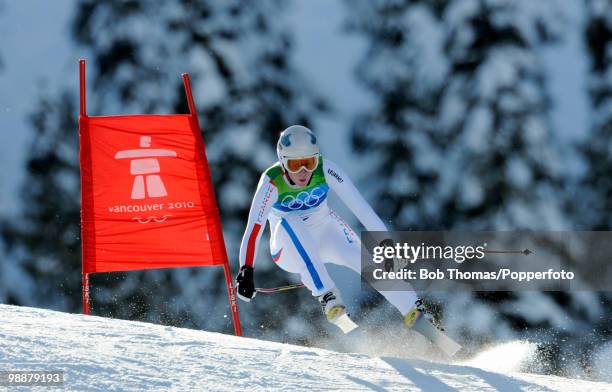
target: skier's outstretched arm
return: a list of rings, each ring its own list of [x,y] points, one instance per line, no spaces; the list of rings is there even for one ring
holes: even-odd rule
[[[368,231],[387,231],[387,227],[357,189],[348,176],[339,166],[331,161],[324,159],[323,163],[326,181],[332,190],[334,191]]]
[[[278,192],[268,176],[264,174],[260,179],[252,203],[245,232],[242,239],[239,257],[240,271],[236,279],[238,284],[237,290],[239,298],[249,302],[256,294],[253,279],[253,269],[255,261],[255,257],[259,242],[270,211],[278,196]]]
[[[336,164],[328,160],[324,160],[324,168],[326,180],[329,185],[359,220],[368,231],[376,231],[387,232],[387,228],[383,222],[359,192],[343,170]],[[414,307],[417,296],[411,284],[407,281],[399,280],[392,285],[389,289],[380,291],[404,316]],[[377,238],[373,238],[377,243],[383,246],[393,246],[394,242],[389,236],[390,233],[383,233]],[[391,271],[396,263],[395,259],[390,258],[385,261],[384,267],[386,271]]]

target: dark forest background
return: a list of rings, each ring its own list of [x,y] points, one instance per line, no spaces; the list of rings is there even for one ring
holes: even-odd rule
[[[612,220],[612,5],[605,1],[582,1],[587,15],[581,33],[588,58],[588,86],[591,127],[582,142],[569,145],[556,135],[552,122],[551,94],[538,52],[565,39],[566,26],[556,1],[514,2],[451,0],[362,1],[346,1],[347,15],[343,33],[358,36],[367,44],[354,69],[356,78],[374,96],[372,104],[346,123],[355,157],[375,163],[364,168],[366,181],[359,184],[379,214],[397,230],[502,230],[525,229],[570,230],[610,230]],[[333,115],[333,104],[305,79],[293,61],[294,40],[291,30],[279,22],[288,5],[281,0],[245,1],[184,0],[175,2],[81,0],[71,22],[71,37],[88,60],[90,114],[188,112],[179,73],[189,70],[191,78],[233,268],[252,195],[261,171],[274,161],[277,133],[291,124],[313,125],[321,115]],[[80,194],[77,131],[78,91],[66,88],[41,93],[28,117],[34,137],[27,158],[27,184],[20,196],[25,207],[16,219],[0,221],[4,255],[0,272],[15,277],[0,292],[0,302],[81,312]],[[440,313],[449,332],[477,346],[497,340],[528,337],[541,343],[543,366],[563,375],[566,363],[578,363],[588,373],[591,348],[612,338],[612,293],[596,292],[521,292],[432,294],[428,298]],[[93,275],[93,312],[98,315],[231,333],[231,325],[221,269],[197,268]],[[259,297],[250,304],[239,303],[246,336],[313,345],[336,343],[350,351],[350,346],[323,319],[317,304],[304,290]],[[363,290],[351,302],[356,319],[374,331],[382,329],[381,339],[402,344],[401,320],[378,294]],[[265,261],[268,235],[264,237],[255,279],[266,287],[284,284],[293,279]],[[333,146],[323,146],[328,155],[333,155]]]

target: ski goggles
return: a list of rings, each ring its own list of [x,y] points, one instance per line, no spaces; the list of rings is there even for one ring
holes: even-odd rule
[[[309,172],[313,171],[317,168],[318,164],[318,156],[314,156],[295,158],[285,158],[283,163],[287,171],[292,173],[296,173],[302,170],[302,168]]]

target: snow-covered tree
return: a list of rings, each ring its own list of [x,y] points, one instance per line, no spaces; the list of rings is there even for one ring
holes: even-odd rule
[[[567,226],[558,195],[562,179],[563,164],[557,153],[556,140],[551,132],[545,76],[538,55],[539,48],[557,36],[563,23],[556,2],[477,0],[453,1],[382,1],[350,3],[352,29],[368,37],[369,46],[358,67],[358,77],[377,97],[376,107],[358,116],[353,127],[356,149],[376,157],[372,171],[379,179],[377,187],[380,210],[396,221],[394,227],[405,229],[468,226],[472,228],[562,228]]]
[[[451,69],[441,100],[439,127],[447,132],[448,138],[441,167],[442,177],[437,185],[436,194],[442,201],[440,206],[447,220],[443,227],[498,230],[519,229],[560,230],[572,228],[570,218],[565,210],[567,171],[562,153],[564,148],[551,126],[550,115],[551,102],[540,54],[544,47],[562,37],[565,15],[560,3],[555,1],[538,1],[461,0],[449,2],[442,15],[447,30],[445,50]],[[455,323],[454,328],[469,332],[472,324],[463,314],[461,308],[469,304],[486,316],[482,331],[472,330],[471,335],[479,339],[489,336],[500,338],[524,335],[525,328],[541,341],[549,341],[556,351],[546,358],[555,370],[560,371],[560,358],[565,357],[576,362],[583,351],[574,346],[584,347],[586,327],[595,324],[604,312],[597,293],[556,292],[496,292],[443,296],[447,316]]]
[[[441,175],[439,165],[443,159],[444,135],[436,126],[440,103],[440,96],[448,70],[448,63],[443,52],[444,32],[439,13],[444,2],[416,1],[375,1],[347,1],[349,31],[364,36],[367,46],[357,68],[357,77],[375,96],[374,107],[358,115],[352,124],[353,143],[357,152],[373,158],[367,175],[376,177],[376,181],[369,183],[373,188],[377,211],[390,222],[395,229],[436,228],[443,220],[443,213],[440,209],[434,191]]]
[[[379,212],[393,221],[393,228],[404,230],[424,229],[483,230],[540,229],[559,230],[571,228],[570,219],[565,211],[566,169],[561,152],[564,147],[554,134],[550,119],[551,100],[548,94],[546,75],[540,57],[541,50],[562,37],[564,14],[560,3],[555,1],[456,0],[450,1],[378,1],[348,2],[350,28],[366,37],[367,48],[357,69],[357,77],[375,96],[375,105],[357,117],[353,126],[354,146],[372,161],[370,176],[376,176],[375,198]],[[440,296],[448,329],[482,341],[492,337],[500,339],[521,335],[527,326],[533,331],[554,330],[558,333],[552,340],[571,337],[577,343],[585,325],[594,325],[602,314],[602,306],[596,293],[541,293],[501,292],[487,293],[453,292]],[[550,361],[563,356],[557,352]]]
[[[610,212],[612,208],[612,181],[609,176],[612,171],[612,4],[606,0],[585,0],[586,11],[584,36],[590,62],[588,85],[591,100],[591,131],[580,147],[586,162],[585,175],[578,192],[581,196],[578,208],[574,209],[575,218],[584,228],[592,230],[612,230],[612,220]],[[598,332],[588,344],[597,347],[601,346],[601,341],[612,339],[612,293],[603,291],[597,304],[600,311],[592,329]]]
[[[287,126],[296,123],[308,124],[311,117],[326,109],[325,103],[316,97],[291,63],[291,36],[281,22],[284,5],[280,1],[268,0],[255,3],[239,0],[210,0],[170,2],[84,0],[79,2],[72,24],[72,36],[88,60],[88,113],[93,114],[152,113],[187,113],[180,73],[190,72],[208,156],[222,216],[226,241],[233,268],[236,273],[238,249],[252,195],[261,171],[275,161],[275,144],[278,133]],[[37,285],[32,295],[46,305],[72,311],[80,310],[80,267],[77,97],[73,88],[71,93],[50,94],[42,98],[32,119],[36,133],[28,164],[29,173],[24,191],[24,210],[20,221],[12,223],[5,233],[13,251],[21,250]],[[92,275],[94,313],[182,325],[230,330],[230,319],[221,268],[184,269]],[[246,326],[271,327],[282,333],[283,321],[301,308],[296,303],[298,296],[287,295],[283,308],[270,306],[265,297],[241,308]],[[272,264],[263,258],[257,266],[256,283],[272,285],[285,281]]]
[[[589,89],[592,107],[592,129],[583,146],[583,150],[587,163],[585,185],[590,204],[582,213],[590,212],[587,217],[589,226],[596,230],[612,230],[612,180],[610,173],[612,173],[612,4],[605,0],[590,0],[585,2],[587,9],[585,39],[590,61]]]
[[[441,168],[443,175],[437,185],[436,195],[444,212],[444,227],[462,227],[496,229],[562,229],[567,227],[567,221],[563,214],[560,195],[564,167],[550,123],[550,100],[548,96],[544,71],[538,55],[543,45],[557,37],[563,26],[559,3],[552,1],[459,0],[449,2],[441,17],[446,28],[445,51],[451,69],[441,100],[439,126],[447,136]]]

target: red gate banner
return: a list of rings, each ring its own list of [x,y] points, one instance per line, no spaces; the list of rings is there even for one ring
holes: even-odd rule
[[[236,311],[234,321],[237,325],[237,312],[222,229],[211,177],[187,75],[182,75],[191,114],[152,115],[88,116],[85,110],[85,63],[80,60],[81,88],[81,114],[79,118],[82,201],[82,240],[84,287],[84,312],[89,313],[88,281],[87,275],[91,273],[163,268],[224,265],[232,311]]]
[[[204,173],[209,170],[201,139],[196,137],[196,131],[189,115],[138,115],[132,116],[86,117],[79,121],[83,146],[81,152],[83,212],[84,273],[143,269],[211,265],[221,265],[227,262],[217,209],[210,190],[209,178]]]

